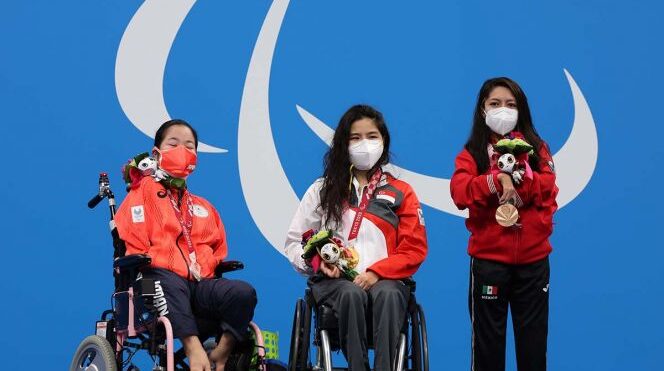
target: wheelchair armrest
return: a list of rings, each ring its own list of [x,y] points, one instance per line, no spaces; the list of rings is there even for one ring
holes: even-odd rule
[[[132,254],[117,258],[114,262],[113,267],[117,268],[121,271],[136,270],[151,265],[151,257],[146,254]]]
[[[222,277],[223,273],[225,273],[233,271],[240,270],[244,268],[244,264],[240,261],[221,261],[215,269],[215,277]]]

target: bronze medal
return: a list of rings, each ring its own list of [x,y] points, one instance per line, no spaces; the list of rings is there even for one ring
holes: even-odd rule
[[[201,269],[200,265],[196,262],[194,262],[190,264],[189,269],[196,281],[200,281],[201,279]]]
[[[517,208],[513,205],[509,203],[501,205],[497,208],[495,216],[496,220],[501,226],[506,227],[510,227],[516,224],[519,218],[519,214]]]

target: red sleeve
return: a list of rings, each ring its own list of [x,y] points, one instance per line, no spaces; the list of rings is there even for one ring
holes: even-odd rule
[[[148,231],[152,216],[149,210],[153,207],[144,199],[144,186],[140,186],[130,191],[121,204],[115,216],[114,221],[120,237],[125,242],[126,248],[126,255],[134,254],[149,253],[150,241]]]
[[[213,211],[214,216],[217,227],[217,242],[212,248],[214,257],[216,261],[217,265],[223,261],[228,255],[228,250],[225,229],[218,212],[210,204],[210,206]]]
[[[543,143],[539,151],[539,171],[533,171],[533,179],[525,179],[523,183],[518,187],[518,191],[523,201],[526,206],[532,203],[536,207],[542,209],[545,213],[548,219],[552,218],[553,214],[557,209],[556,197],[558,193],[558,188],[555,183],[556,179],[555,169],[552,157],[547,144]]]
[[[382,278],[391,279],[402,279],[414,275],[426,257],[428,248],[427,246],[426,233],[421,207],[416,195],[409,185],[404,190],[404,198],[401,205],[397,211],[397,215],[399,219],[397,234],[397,244],[395,253],[373,264],[368,270],[371,270]]]
[[[479,175],[477,169],[476,163],[472,156],[465,148],[457,157],[455,161],[455,170],[450,183],[451,196],[456,206],[461,210],[474,206],[487,206],[490,198],[502,192],[502,187],[498,179],[496,174]]]

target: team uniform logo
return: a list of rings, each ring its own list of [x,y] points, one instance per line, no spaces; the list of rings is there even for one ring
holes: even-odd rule
[[[493,286],[483,285],[482,288],[482,294],[481,298],[487,300],[494,300],[498,298],[498,293],[499,291],[498,286]]]
[[[167,303],[162,286],[160,281],[154,281],[155,288],[154,305],[158,312],[160,316],[164,316],[169,313]]]
[[[197,204],[194,204],[193,207],[193,215],[198,216],[196,217],[206,218],[210,215],[209,214],[208,210],[201,205]]]
[[[377,192],[376,199],[379,199],[387,201],[390,203],[394,204],[396,201],[396,195],[394,192],[382,190]]]
[[[145,218],[144,209],[143,205],[137,205],[139,206],[135,206],[131,207],[132,222],[135,223],[141,223],[145,222]]]
[[[421,226],[425,226],[425,222],[423,214],[423,210],[420,208],[417,209],[417,210],[419,222]]]

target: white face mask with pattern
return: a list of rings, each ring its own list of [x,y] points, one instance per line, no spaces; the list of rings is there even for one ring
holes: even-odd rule
[[[488,127],[494,132],[501,135],[504,135],[512,131],[516,126],[518,118],[518,110],[506,107],[500,107],[485,112],[485,121]]]
[[[351,144],[350,144],[348,148],[351,162],[356,169],[361,170],[370,170],[377,162],[380,158],[383,152],[383,142],[379,139],[364,139]]]

